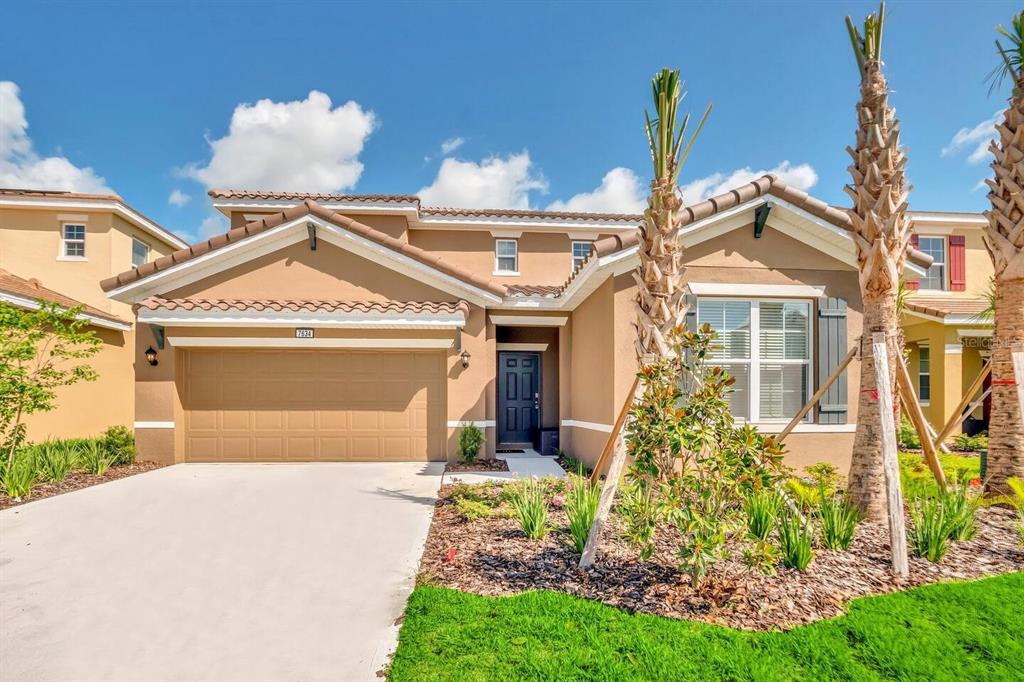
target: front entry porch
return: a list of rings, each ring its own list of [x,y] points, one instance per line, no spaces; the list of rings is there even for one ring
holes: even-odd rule
[[[558,446],[559,404],[559,340],[558,327],[498,326],[496,330],[497,375],[496,379],[496,448],[500,455],[515,455],[517,451],[534,451],[546,455],[553,455]]]

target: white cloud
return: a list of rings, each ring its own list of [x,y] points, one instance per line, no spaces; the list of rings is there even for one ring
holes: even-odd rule
[[[996,125],[1002,115],[1002,112],[996,112],[993,116],[982,121],[972,128],[961,128],[953,137],[948,145],[941,150],[941,156],[948,156],[959,152],[968,147],[973,148],[967,158],[968,163],[973,164],[980,163],[988,158],[988,149],[990,141],[996,138]]]
[[[206,165],[191,164],[182,171],[183,175],[197,180],[207,186],[328,192],[349,189],[355,185],[364,169],[358,157],[376,124],[376,116],[353,100],[334,108],[329,95],[313,90],[305,100],[278,103],[265,98],[253,104],[239,104],[233,112],[228,134],[209,142],[213,155]]]
[[[528,151],[502,158],[497,156],[487,157],[479,163],[448,158],[444,159],[433,183],[420,189],[418,193],[423,203],[427,205],[469,208],[530,208],[530,191],[548,192],[548,182],[539,171],[534,171]]]
[[[28,124],[24,106],[20,99],[18,85],[11,81],[0,81],[0,186],[11,188],[62,190],[92,193],[112,193],[105,180],[89,167],[78,167],[63,156],[40,157],[33,148],[33,143],[27,132]]]
[[[715,173],[688,183],[681,188],[685,204],[692,204],[723,193],[756,179],[768,173],[774,174],[789,186],[805,191],[817,184],[818,176],[811,164],[792,165],[789,161],[784,161],[771,169],[754,171],[749,166],[726,173]]]
[[[190,196],[179,189],[174,189],[168,197],[168,204],[179,207],[186,205],[191,200],[191,196]]]
[[[641,180],[631,169],[617,166],[605,174],[600,185],[591,192],[578,193],[566,201],[559,200],[549,204],[548,210],[561,211],[592,212],[642,213],[646,207],[646,192]]]
[[[450,138],[442,142],[441,147],[441,151],[443,155],[448,155],[450,154],[459,148],[465,143],[465,139],[460,136]]]
[[[229,224],[226,218],[217,212],[206,217],[201,223],[198,232],[199,238],[204,239],[226,232],[229,228]]]

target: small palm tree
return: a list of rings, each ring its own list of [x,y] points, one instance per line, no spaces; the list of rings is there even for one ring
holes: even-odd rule
[[[1014,87],[1001,123],[996,126],[998,135],[991,145],[993,178],[987,180],[991,209],[985,212],[988,222],[984,232],[985,243],[993,261],[995,274],[994,329],[992,348],[992,383],[987,492],[1004,495],[1008,490],[1007,481],[1010,477],[1024,478],[1024,425],[1015,385],[1012,357],[1013,348],[1024,344],[1024,211],[1021,204],[1021,189],[1024,185],[1024,53],[1024,10],[1014,16],[1009,29],[999,25],[997,32],[1010,43],[1005,47],[997,38],[996,45],[1002,64],[992,73],[994,89],[1007,78],[1012,80]]]
[[[692,133],[686,138],[691,115],[686,114],[680,123],[678,117],[679,103],[685,97],[679,71],[665,68],[652,79],[655,119],[645,112],[646,129],[654,170],[650,196],[641,231],[642,245],[639,264],[635,276],[638,287],[637,355],[642,360],[671,355],[671,346],[667,339],[672,329],[682,325],[686,310],[685,289],[683,281],[682,246],[679,239],[679,210],[684,203],[678,185],[678,176],[712,108],[708,106]]]
[[[849,477],[849,495],[862,514],[871,517],[882,517],[886,508],[879,401],[872,396],[876,390],[894,391],[899,349],[898,291],[911,236],[906,210],[909,189],[905,176],[906,154],[900,143],[899,123],[888,101],[889,88],[882,70],[882,42],[886,9],[882,3],[877,14],[867,15],[861,31],[848,16],[846,23],[860,75],[860,99],[857,105],[858,122],[855,148],[847,148],[854,162],[848,167],[853,182],[845,188],[854,203],[848,212],[851,219],[860,273],[859,277],[864,311],[862,344],[861,381],[857,427]],[[876,387],[875,361],[872,355],[872,336],[873,332],[884,332],[887,339],[889,374],[894,383],[887,387]]]

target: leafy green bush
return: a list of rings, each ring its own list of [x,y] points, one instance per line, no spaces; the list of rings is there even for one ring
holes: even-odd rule
[[[565,471],[582,476],[589,474],[590,470],[579,460],[563,450],[559,449],[556,454],[556,459],[560,465]]]
[[[822,489],[827,496],[834,496],[838,491],[842,481],[842,477],[838,470],[833,464],[826,462],[820,462],[813,465],[806,467],[805,472],[813,482],[815,488],[820,492]]]
[[[961,483],[949,486],[948,492],[940,498],[947,521],[950,539],[958,541],[968,540],[974,537],[977,531],[976,522],[976,513],[982,504],[982,498],[980,494],[971,493],[969,485]]]
[[[637,549],[643,561],[649,560],[654,551],[653,540],[660,514],[659,506],[650,487],[633,482],[627,482],[620,490],[615,510],[623,521],[622,535],[628,544]]]
[[[57,440],[45,442],[36,447],[36,453],[35,462],[38,475],[48,481],[59,483],[63,481],[71,470],[77,465],[80,452],[78,444],[73,441],[62,441]]]
[[[806,513],[814,511],[820,501],[820,497],[818,491],[811,485],[798,478],[791,478],[786,481],[786,488],[793,500],[800,510]]]
[[[822,487],[819,514],[822,531],[822,544],[825,548],[833,550],[845,550],[849,548],[856,531],[857,525],[860,519],[858,510],[845,499],[834,495],[827,495]]]
[[[778,548],[772,543],[765,540],[758,540],[751,546],[745,547],[743,551],[743,561],[745,566],[751,570],[757,570],[766,575],[771,575],[775,573],[775,567],[778,562]]]
[[[779,533],[780,546],[783,563],[786,567],[804,571],[813,559],[812,543],[813,535],[810,519],[803,521],[796,515],[786,511],[780,516]]]
[[[911,550],[914,555],[925,558],[934,563],[940,562],[948,551],[950,534],[950,525],[944,510],[942,500],[937,498],[925,498],[916,501],[910,506],[911,526],[908,533]]]
[[[988,439],[986,434],[980,434],[972,436],[962,433],[954,436],[953,441],[952,448],[957,451],[964,452],[977,452],[988,448]]]
[[[907,450],[919,450],[922,446],[921,442],[915,428],[906,416],[902,415],[900,424],[897,435],[900,448]]]
[[[133,433],[127,426],[111,426],[104,433],[102,440],[104,446],[112,456],[111,465],[129,465],[134,463],[137,452]]]
[[[2,482],[4,491],[12,498],[19,498],[29,496],[37,478],[34,448],[23,448],[16,453],[14,460],[3,468],[3,475]]]
[[[547,531],[547,506],[545,498],[543,485],[536,479],[528,479],[506,485],[506,489],[510,491],[510,503],[523,531],[529,539],[542,539]]]
[[[600,489],[592,484],[587,478],[580,476],[571,476],[567,490],[564,508],[568,519],[570,533],[575,551],[582,554],[595,517],[600,496]]]
[[[753,539],[759,541],[766,541],[774,529],[778,515],[782,507],[782,500],[778,493],[768,490],[761,490],[747,496],[744,505],[748,535]]]
[[[459,435],[459,456],[461,461],[466,464],[471,464],[475,463],[479,452],[485,441],[484,432],[474,424],[469,422],[461,424]]]
[[[114,461],[114,455],[107,449],[102,441],[96,440],[88,440],[83,443],[79,449],[80,454],[79,459],[79,463],[87,473],[95,475],[104,475]]]
[[[491,516],[492,512],[491,508],[482,502],[466,498],[456,498],[455,507],[457,514],[466,521],[474,521]]]

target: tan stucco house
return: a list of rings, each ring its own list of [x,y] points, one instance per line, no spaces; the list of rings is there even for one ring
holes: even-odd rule
[[[316,194],[213,190],[213,205],[230,219],[231,231],[140,265],[101,282],[110,299],[135,310],[135,425],[141,456],[163,461],[442,460],[455,457],[459,426],[470,421],[486,430],[488,450],[559,446],[592,464],[604,445],[635,374],[633,271],[637,263],[637,215],[423,207],[415,196]],[[692,299],[690,325],[709,323],[723,338],[718,360],[739,379],[731,399],[736,418],[778,432],[852,346],[861,329],[861,308],[853,245],[845,213],[767,176],[685,209],[683,236]],[[856,381],[840,381],[787,441],[792,466],[849,458],[856,418]],[[911,268],[923,275],[928,258],[913,258]],[[158,352],[153,365],[143,355],[150,346]]]
[[[98,282],[134,265],[140,265],[187,246],[186,242],[126,204],[120,196],[16,189],[0,189],[0,301],[23,308],[37,308],[41,299],[69,308],[83,306],[81,316],[103,343],[100,352],[88,362],[99,374],[97,381],[81,383],[58,390],[57,410],[33,414],[26,421],[29,439],[37,441],[52,437],[97,436],[110,425],[133,425],[135,412],[133,359],[135,343],[132,305],[106,297]]]

